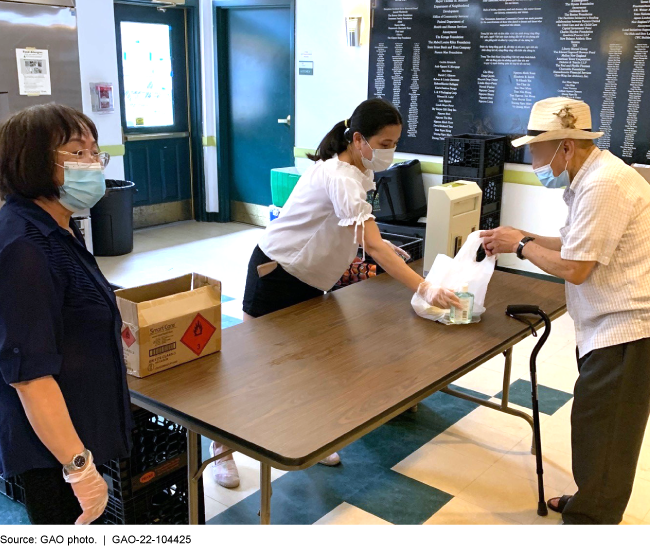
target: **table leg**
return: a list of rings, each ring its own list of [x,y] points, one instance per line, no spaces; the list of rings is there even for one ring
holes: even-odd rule
[[[264,463],[260,463],[261,499],[260,524],[263,525],[270,525],[271,513],[271,469],[270,465]]]
[[[200,466],[200,438],[198,434],[188,429],[187,437],[188,459],[188,491],[189,521],[190,525],[197,525],[200,521],[200,487],[199,482],[201,478],[198,474]]]
[[[510,348],[504,352],[505,359],[504,374],[502,390],[503,397],[502,398],[502,407],[508,407],[511,376],[512,366],[512,358],[513,350],[514,349]]]
[[[531,429],[534,433],[534,422],[533,417],[521,411],[513,409],[509,407],[509,395],[512,365],[512,349],[509,349],[504,352],[505,359],[505,363],[503,383],[503,395],[502,400],[499,404],[483,400],[448,387],[441,390],[442,392],[457,398],[472,402],[472,403],[524,419],[531,427]],[[535,454],[534,440],[532,451]]]

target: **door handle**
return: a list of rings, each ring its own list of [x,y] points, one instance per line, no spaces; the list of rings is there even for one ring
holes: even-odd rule
[[[291,117],[290,115],[285,119],[278,119],[278,124],[284,124],[290,127],[291,125]]]
[[[172,132],[170,133],[162,133],[140,134],[126,134],[125,137],[126,141],[132,142],[143,141],[158,140],[169,139],[186,138],[190,137],[190,132]]]

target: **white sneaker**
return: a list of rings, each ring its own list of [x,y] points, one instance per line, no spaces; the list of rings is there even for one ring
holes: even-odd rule
[[[319,464],[321,464],[327,466],[335,466],[339,464],[340,464],[341,460],[339,455],[335,452],[319,462]]]
[[[215,482],[222,487],[230,489],[238,487],[240,484],[240,480],[238,470],[236,464],[232,455],[229,456],[210,464]],[[228,449],[224,446],[213,442],[210,446],[210,454],[213,457]]]

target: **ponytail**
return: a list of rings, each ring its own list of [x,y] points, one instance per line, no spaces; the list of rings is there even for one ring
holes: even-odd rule
[[[316,162],[321,160],[326,161],[345,151],[351,142],[348,138],[350,132],[346,125],[346,121],[341,121],[333,127],[321,142],[315,154],[308,154],[307,157],[311,160]]]
[[[342,121],[335,125],[322,141],[315,154],[308,154],[309,159],[316,162],[321,160],[326,161],[344,152],[352,142],[355,133],[359,132],[368,140],[381,132],[385,127],[393,125],[403,125],[402,116],[394,105],[382,99],[369,99],[358,106],[349,120]]]

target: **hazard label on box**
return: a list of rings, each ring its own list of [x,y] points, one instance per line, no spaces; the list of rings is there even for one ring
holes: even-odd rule
[[[193,352],[199,357],[216,331],[216,328],[200,314],[198,314],[189,327],[181,339],[181,342],[184,344]]]
[[[127,346],[129,348],[134,344],[137,342],[136,338],[128,326],[123,330],[121,335],[124,342]]]

